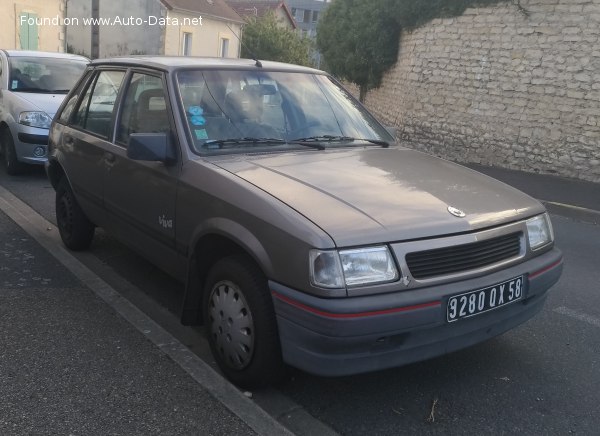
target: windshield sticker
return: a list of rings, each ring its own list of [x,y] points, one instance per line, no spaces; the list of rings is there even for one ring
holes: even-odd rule
[[[206,121],[204,117],[200,115],[195,115],[190,118],[190,121],[193,125],[198,126],[203,126],[206,122]]]
[[[205,140],[209,138],[205,129],[195,129],[194,132],[197,140]]]
[[[206,122],[205,118],[201,115],[203,115],[203,108],[199,106],[190,106],[187,111],[187,112],[190,117],[190,121],[193,125],[198,126],[203,126]]]
[[[14,80],[13,79],[11,88],[12,90],[17,89],[18,85],[18,80]]]

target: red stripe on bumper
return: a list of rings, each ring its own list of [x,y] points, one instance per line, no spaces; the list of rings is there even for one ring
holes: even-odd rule
[[[292,306],[317,315],[330,318],[343,319],[359,318],[364,317],[381,315],[397,313],[410,311],[437,306],[441,306],[441,301],[437,301],[410,306],[366,312],[352,313],[336,313],[326,312],[304,304],[274,291],[272,291],[272,295],[276,298]]]
[[[537,277],[560,265],[562,263],[562,259],[561,259],[546,267],[542,269],[529,274],[529,279],[532,279]]]

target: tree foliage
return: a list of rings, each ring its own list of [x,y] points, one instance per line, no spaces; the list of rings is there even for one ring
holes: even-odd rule
[[[400,29],[393,16],[389,14],[391,0],[335,0],[326,10],[318,26],[317,33],[317,46],[323,56],[326,67],[334,75],[342,79],[350,81],[358,85],[360,89],[360,98],[362,102],[368,90],[379,86],[384,72],[395,63],[397,57]]]
[[[311,66],[310,54],[311,44],[309,39],[301,37],[294,30],[281,26],[274,14],[269,13],[264,16],[257,18],[253,17],[248,19],[244,28],[243,41],[241,52],[242,57],[247,58],[253,58],[255,55],[258,60],[269,60]]]
[[[317,33],[317,46],[323,56],[326,67],[334,75],[341,79],[351,81],[359,86],[361,102],[368,90],[379,86],[385,72],[396,63],[402,29],[414,29],[436,18],[460,16],[468,7],[492,5],[509,0],[335,0],[326,10],[319,23]],[[510,0],[518,5],[518,0]]]

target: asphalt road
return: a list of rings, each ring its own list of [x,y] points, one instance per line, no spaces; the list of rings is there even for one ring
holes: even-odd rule
[[[553,289],[543,312],[523,326],[478,346],[429,361],[401,368],[365,375],[333,379],[319,378],[293,370],[288,381],[277,388],[254,393],[255,401],[299,434],[312,434],[306,412],[341,433],[350,435],[375,434],[575,434],[598,434],[600,419],[600,227],[553,215],[557,244],[566,255],[562,279]],[[176,319],[182,287],[100,231],[90,252],[82,255],[81,260],[207,361],[213,363],[200,330],[180,328]],[[53,222],[53,191],[41,171],[10,179],[0,170],[0,183],[48,219]]]

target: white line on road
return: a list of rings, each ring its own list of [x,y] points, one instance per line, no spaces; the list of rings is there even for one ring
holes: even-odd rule
[[[585,322],[592,325],[596,327],[600,327],[600,318],[573,310],[562,306],[557,308],[553,309],[554,312],[571,317],[572,318]]]

